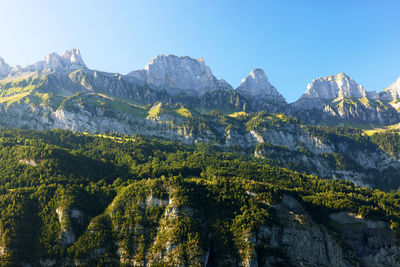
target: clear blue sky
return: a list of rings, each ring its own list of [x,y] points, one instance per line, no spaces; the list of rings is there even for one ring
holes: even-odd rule
[[[289,102],[296,100],[306,89],[307,84],[317,77],[344,72],[351,76],[368,90],[382,91],[400,75],[400,1],[373,0],[333,1],[314,0],[272,1],[242,1],[204,0],[200,1],[176,0],[108,1],[74,0],[40,1],[0,0],[0,55],[10,64],[28,65],[40,59],[50,52],[62,52],[69,48],[80,48],[84,60],[89,68],[125,74],[132,70],[143,68],[149,59],[158,54],[186,55],[197,58],[202,56],[215,75],[228,81],[233,87],[237,87],[243,77],[256,67],[263,68],[271,82]]]

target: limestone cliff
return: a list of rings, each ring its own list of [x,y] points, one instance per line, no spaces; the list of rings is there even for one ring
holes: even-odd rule
[[[182,57],[178,57],[173,55],[160,55],[150,60],[143,70],[133,71],[127,75],[137,78],[150,86],[158,90],[165,89],[169,94],[173,95],[184,94],[196,96],[201,96],[207,92],[214,91],[220,88],[227,89],[232,89],[231,86],[224,81],[219,81],[212,73],[210,68],[205,63],[204,59],[194,59],[186,56]]]

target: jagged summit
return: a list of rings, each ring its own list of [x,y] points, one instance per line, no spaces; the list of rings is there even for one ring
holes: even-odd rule
[[[363,86],[357,83],[350,77],[344,73],[338,73],[340,74],[327,76],[323,78],[321,77],[315,79],[310,83],[308,84],[306,92],[295,102],[291,105],[296,109],[307,109],[320,108],[326,105],[327,103],[336,99],[340,99],[346,97],[358,98],[369,97],[373,99],[377,98],[377,92],[366,92]]]
[[[86,66],[81,56],[80,50],[78,49],[69,49],[63,53],[61,57],[63,61],[63,67],[70,69],[74,69],[79,68],[86,67]]]
[[[73,70],[81,68],[87,68],[81,56],[79,49],[69,49],[61,55],[54,52],[47,55],[44,59],[37,62],[31,65],[24,67],[17,65],[12,68],[9,72],[10,72],[12,76],[18,76],[24,73],[29,72],[33,72],[37,71],[39,72],[51,70],[58,70],[62,69],[69,70]]]
[[[307,90],[303,97],[312,98],[316,98],[329,100],[334,99],[340,96],[346,96],[358,98],[366,97],[367,93],[362,85],[357,83],[350,77],[344,73],[340,73],[336,75],[327,76],[323,78],[321,77],[315,79],[307,86]]]
[[[44,58],[44,60],[36,62],[35,64],[27,66],[25,69],[32,71],[40,71],[44,69],[76,69],[81,68],[86,66],[81,57],[80,50],[78,49],[71,49],[64,52],[61,56],[56,53],[51,53]]]
[[[200,67],[203,72],[206,71],[212,72],[211,71],[208,66],[205,65],[205,62],[203,58],[197,58],[199,59],[192,58],[188,56],[178,56],[170,54],[168,55],[158,55],[149,60],[149,61],[144,68],[144,70],[148,70],[149,71],[156,66],[158,66],[168,64],[174,64],[172,65],[181,64],[196,64]]]
[[[11,68],[10,64],[9,66],[1,56],[0,59],[0,78],[7,76],[10,72],[12,68]]]
[[[237,89],[238,92],[246,95],[255,96],[265,96],[276,97],[281,96],[275,87],[271,85],[264,71],[260,68],[256,68],[249,73],[249,75],[242,79],[241,83]]]
[[[128,75],[132,76],[144,82],[153,88],[164,89],[170,94],[175,95],[182,93],[189,95],[202,95],[207,92],[219,89],[226,89],[232,87],[224,81],[218,79],[212,74],[211,69],[207,66],[202,58],[196,59],[186,56],[179,57],[174,55],[158,55],[150,60],[143,70],[138,70],[130,72]]]
[[[291,104],[293,115],[302,120],[313,123],[340,124],[345,122],[351,124],[376,124],[387,125],[397,123],[400,118],[395,106],[386,103],[382,97],[382,93],[379,94],[374,91],[367,92],[362,85],[358,84],[350,77],[344,73],[315,79],[308,85],[307,90],[297,101]]]
[[[74,95],[80,91],[82,97],[89,101],[87,95],[100,93],[123,99],[129,99],[144,106],[158,102],[179,104],[192,108],[201,113],[206,113],[212,110],[227,112],[243,112],[250,113],[262,111],[270,113],[283,113],[294,117],[308,124],[317,124],[340,125],[344,123],[351,125],[387,125],[400,123],[400,78],[382,93],[368,92],[345,73],[313,79],[300,99],[289,105],[271,83],[263,70],[259,68],[252,70],[235,90],[224,79],[217,79],[202,58],[196,59],[188,56],[160,55],[150,59],[144,68],[125,75],[103,72],[86,68],[81,56],[79,49],[70,49],[62,54],[50,53],[43,60],[25,67],[17,66],[11,67],[0,57],[0,84],[2,92],[0,106],[4,110],[10,108],[10,103],[19,108],[39,102],[37,94],[50,93],[58,97],[41,104],[58,104],[60,99]],[[117,111],[120,107],[112,107],[111,110]]]

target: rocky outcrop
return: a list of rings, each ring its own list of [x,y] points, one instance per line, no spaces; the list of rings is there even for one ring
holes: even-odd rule
[[[35,167],[35,165],[36,167],[38,163],[33,159],[23,159],[19,160],[19,163]]]
[[[56,209],[56,211],[61,230],[60,235],[60,244],[64,246],[67,246],[72,244],[76,241],[76,237],[70,224],[70,216],[68,213],[68,211],[61,207],[60,207]]]
[[[73,208],[69,208],[60,206],[56,210],[56,212],[61,230],[59,236],[59,241],[62,246],[68,246],[72,244],[76,241],[77,238],[75,232],[73,228],[73,224],[81,224],[82,222],[83,214],[80,210]]]

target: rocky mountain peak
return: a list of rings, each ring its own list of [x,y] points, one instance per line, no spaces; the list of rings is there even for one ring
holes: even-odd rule
[[[190,95],[202,95],[207,92],[220,89],[221,84],[227,85],[221,81],[220,81],[212,74],[211,69],[207,66],[202,58],[196,59],[186,56],[179,57],[174,55],[159,55],[150,60],[143,70],[134,71],[128,74],[146,83],[154,88],[167,90],[168,93],[174,95],[182,93]]]
[[[249,73],[249,75],[242,79],[241,83],[237,89],[239,93],[246,94],[252,96],[276,96],[280,95],[276,88],[270,84],[270,83],[265,73],[262,69],[256,68]]]
[[[66,51],[65,51],[61,57],[63,61],[65,69],[66,68],[72,69],[79,68],[86,67],[86,66],[81,56],[80,51],[79,49],[71,49]]]
[[[394,83],[393,83],[381,93],[381,97],[383,100],[387,100],[390,101],[396,99],[400,99],[400,75]]]
[[[323,78],[321,77],[315,79],[307,86],[307,90],[303,97],[330,100],[334,99],[340,96],[346,96],[358,98],[366,97],[368,95],[363,87],[357,83],[350,77],[344,73],[338,73],[340,74],[327,76]]]
[[[11,68],[10,64],[9,66],[1,56],[0,59],[0,78],[7,76],[10,72],[12,68]]]
[[[80,50],[78,49],[71,49],[64,52],[61,56],[54,52],[49,54],[42,60],[35,63],[36,64],[29,65],[23,68],[19,67],[14,69],[16,70],[12,72],[29,72],[38,71],[40,72],[44,70],[51,70],[62,69],[73,70],[81,68],[85,68],[86,66],[84,62],[81,57]]]

